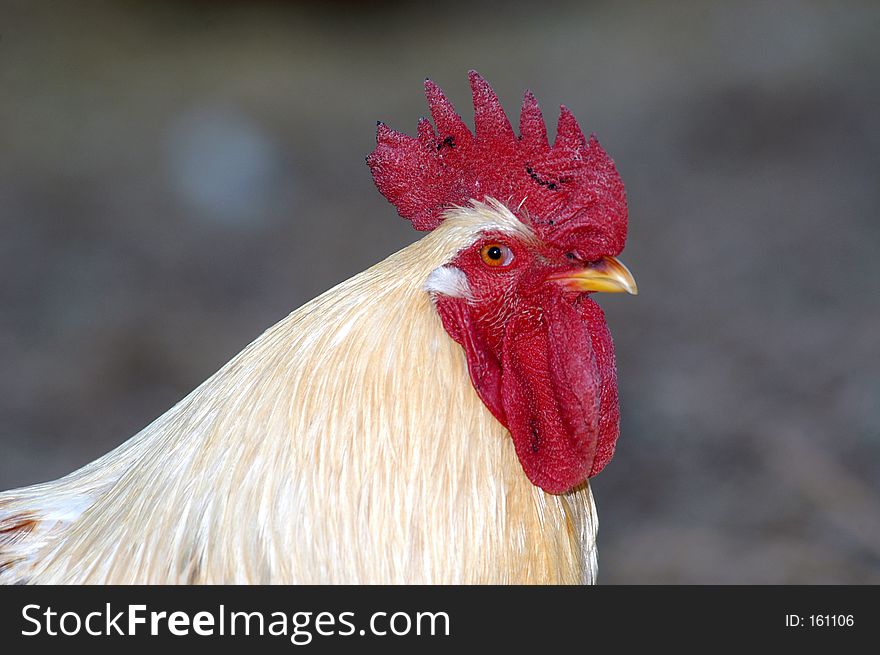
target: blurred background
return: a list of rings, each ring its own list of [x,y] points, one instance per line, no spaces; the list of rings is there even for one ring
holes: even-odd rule
[[[0,22],[0,490],[62,476],[119,444],[169,408],[269,326],[315,295],[419,238],[374,189],[364,158],[373,146],[377,118],[411,135],[426,109],[421,86],[426,75],[439,83],[472,125],[467,69],[479,69],[515,118],[524,88],[534,90],[554,131],[556,107],[564,102],[614,157],[628,190],[631,235],[623,258],[639,280],[639,297],[600,297],[617,344],[623,430],[615,459],[593,482],[600,515],[600,581],[606,583],[880,583],[880,46],[880,4],[873,2],[548,2],[544,3],[270,2],[62,2],[1,0]]]

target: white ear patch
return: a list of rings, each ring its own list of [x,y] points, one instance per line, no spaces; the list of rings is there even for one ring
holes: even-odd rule
[[[472,296],[470,287],[466,277],[463,271],[456,267],[447,265],[436,268],[430,274],[426,280],[424,287],[426,291],[439,293],[451,297],[470,299]]]

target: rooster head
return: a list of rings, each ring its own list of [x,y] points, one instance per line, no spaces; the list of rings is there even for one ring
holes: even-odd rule
[[[627,209],[623,184],[612,161],[593,136],[587,141],[570,111],[561,106],[556,139],[550,146],[542,113],[532,93],[525,92],[520,119],[520,133],[517,137],[494,92],[479,74],[470,72],[476,128],[472,134],[440,89],[430,81],[424,83],[434,126],[422,118],[415,139],[379,124],[376,148],[367,159],[379,191],[419,230],[433,230],[446,220],[468,219],[479,226],[470,242],[425,280],[445,330],[465,351],[472,384],[485,405],[510,432],[524,472],[533,483],[549,493],[566,493],[600,471],[612,457],[619,432],[619,412],[613,344],[601,309],[589,295],[596,291],[637,293],[634,279],[617,257],[624,247],[627,228]]]

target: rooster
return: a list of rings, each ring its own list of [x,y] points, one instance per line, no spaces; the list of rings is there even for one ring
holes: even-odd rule
[[[555,141],[551,147],[540,108],[530,91],[524,95],[518,137],[486,80],[470,72],[476,127],[472,133],[434,82],[424,83],[434,125],[422,118],[415,139],[378,124],[377,146],[367,160],[378,189],[425,237],[302,306],[267,331],[170,410],[115,450],[61,479],[0,494],[0,583],[589,583],[595,581],[597,520],[588,480],[611,459],[620,427],[613,344],[602,311],[589,294],[599,291],[637,293],[633,277],[616,258],[625,245],[627,216],[624,188],[613,163],[593,136],[587,141],[570,111],[562,106]]]

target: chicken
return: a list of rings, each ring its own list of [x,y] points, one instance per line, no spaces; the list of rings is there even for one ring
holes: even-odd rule
[[[0,583],[590,583],[596,579],[596,516],[588,480],[610,460],[620,428],[613,345],[602,311],[589,294],[595,291],[637,291],[632,276],[616,258],[625,245],[627,214],[623,185],[612,162],[594,138],[586,140],[571,113],[562,106],[555,145],[549,146],[542,114],[531,92],[525,94],[517,137],[488,83],[471,71],[476,130],[472,135],[436,84],[425,82],[435,128],[423,118],[413,139],[379,124],[376,149],[367,160],[379,190],[425,237],[302,306],[267,331],[170,410],[115,450],[61,479],[0,494]]]

